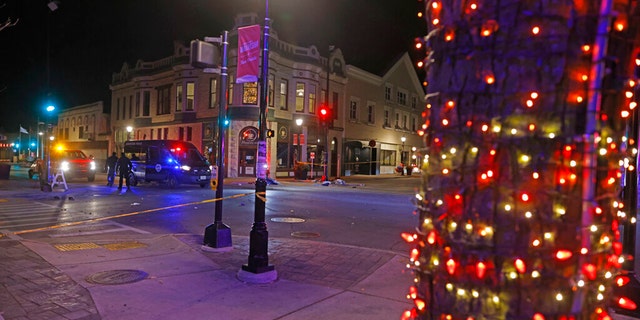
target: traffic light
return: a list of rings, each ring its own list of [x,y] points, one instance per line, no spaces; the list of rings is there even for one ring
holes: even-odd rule
[[[331,122],[332,118],[331,109],[327,106],[324,105],[319,108],[318,115],[320,123],[320,124],[325,125],[329,125]]]

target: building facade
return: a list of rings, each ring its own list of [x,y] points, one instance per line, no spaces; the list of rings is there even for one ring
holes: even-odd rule
[[[340,49],[331,48],[327,57],[323,57],[315,46],[300,47],[281,40],[272,28],[270,38],[267,109],[267,128],[274,131],[275,135],[267,140],[267,158],[271,177],[294,176],[293,168],[298,163],[306,164],[311,170],[310,176],[321,176],[325,162],[330,176],[334,177],[354,174],[390,174],[402,162],[409,164],[413,156],[412,147],[422,146],[421,139],[417,132],[424,103],[424,93],[408,55],[404,54],[380,77],[346,63]],[[133,67],[125,63],[119,72],[113,74],[111,87],[111,133],[110,150],[122,150],[123,143],[130,139],[174,139],[192,142],[214,163],[221,84],[219,74],[206,73],[190,64],[190,48],[175,41],[173,55],[153,62],[138,61]],[[258,129],[260,82],[235,84],[235,74],[237,54],[237,28],[258,23],[258,15],[242,15],[237,17],[235,25],[229,33],[230,41],[228,56],[229,70],[227,93],[227,123],[225,142],[225,177],[255,176]],[[333,120],[328,130],[324,131],[317,116],[321,104],[330,107]]]
[[[53,145],[61,144],[64,148],[81,150],[88,156],[92,156],[99,162],[107,158],[108,154],[109,141],[111,136],[110,129],[110,115],[105,112],[104,103],[99,101],[83,105],[76,106],[65,109],[59,113],[57,117],[58,121],[53,130],[55,138]]]

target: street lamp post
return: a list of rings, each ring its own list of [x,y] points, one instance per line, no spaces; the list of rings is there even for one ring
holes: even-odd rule
[[[266,185],[267,187],[266,172],[267,168],[266,155],[266,116],[268,88],[269,36],[270,28],[268,0],[265,0],[265,18],[263,32],[263,45],[261,75],[261,84],[260,105],[258,125],[259,127],[259,138],[257,151],[256,172],[254,217],[254,221],[250,234],[250,243],[248,263],[244,265],[238,273],[238,278],[243,281],[257,283],[266,283],[271,282],[277,279],[277,273],[274,266],[269,264],[268,257],[268,234],[265,219]]]
[[[406,140],[406,138],[407,137],[403,136],[401,138],[402,145],[401,152],[401,162],[402,166],[401,175],[404,175],[405,165],[404,152],[404,148]]]
[[[51,142],[53,139],[53,131],[52,133],[53,124],[49,121],[45,121],[45,136],[49,135],[44,140],[43,152],[44,154],[44,171],[40,175],[40,181],[41,191],[50,192],[52,191],[51,181],[52,179],[50,170],[51,160]],[[50,105],[46,107],[46,111],[47,119],[51,120],[52,115],[55,110],[55,106]]]
[[[302,149],[302,136],[303,132],[302,129],[303,119],[299,118],[295,120],[296,125],[298,128],[298,136],[296,146],[296,152],[295,161],[297,162],[301,160],[300,157],[301,157]]]
[[[37,142],[36,157],[39,158],[43,157],[44,153],[44,133],[41,128],[41,124],[43,124],[39,122],[38,125],[38,133]]]
[[[415,155],[417,149],[416,147],[412,147],[411,149],[412,153],[411,158],[413,159],[412,164],[412,165],[416,165],[417,167],[417,158],[416,153]]]
[[[131,126],[127,126],[126,128],[127,136],[127,140],[131,140],[131,136],[133,131],[133,127]]]
[[[214,222],[206,227],[202,246],[203,250],[210,251],[226,251],[232,249],[232,245],[231,228],[222,222],[224,188],[225,162],[225,145],[226,127],[225,123],[227,114],[227,98],[226,94],[228,86],[228,31],[224,31],[222,37],[222,47],[223,51],[220,72],[220,84],[219,97],[220,105],[217,122],[217,140],[218,144],[216,152],[217,181],[216,194],[215,212],[214,217]]]
[[[325,162],[323,172],[323,176],[324,180],[329,180],[328,172],[328,168],[330,163],[329,136],[329,125],[333,119],[327,119],[324,129],[325,147],[325,158],[324,156]],[[330,64],[330,60],[331,54],[335,48],[332,44],[331,46],[330,44],[327,59],[327,75],[326,84],[325,103],[328,108],[329,106],[329,102],[330,74],[331,68]],[[331,116],[334,117],[333,112],[330,112]]]

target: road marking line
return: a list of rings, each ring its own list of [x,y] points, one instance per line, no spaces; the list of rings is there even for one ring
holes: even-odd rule
[[[140,229],[133,227],[120,223],[113,221],[104,221],[106,222],[113,225],[117,226],[121,228],[136,232],[142,234],[151,234],[150,232]]]
[[[182,204],[180,204],[164,207],[149,209],[127,213],[111,216],[78,221],[64,223],[56,225],[39,228],[24,230],[14,232],[12,233],[16,235],[37,232],[58,229],[71,226],[75,226],[83,224],[92,222],[109,220],[119,218],[132,216],[147,213],[155,212],[165,210],[178,208],[195,205],[215,202],[227,199],[231,199],[238,198],[250,195],[257,194],[255,193],[244,193],[227,197],[210,199],[199,201]]]

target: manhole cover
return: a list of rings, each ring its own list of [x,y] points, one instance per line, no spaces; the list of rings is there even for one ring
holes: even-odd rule
[[[305,219],[292,217],[277,217],[275,218],[271,218],[270,220],[274,222],[293,223],[300,223],[305,222]]]
[[[292,237],[303,238],[315,238],[320,236],[320,234],[315,232],[308,232],[303,231],[299,232],[292,232],[291,235]]]
[[[138,270],[110,270],[96,273],[86,278],[86,281],[96,284],[113,285],[125,284],[130,283],[137,282],[147,278],[148,274],[146,272]]]

